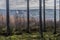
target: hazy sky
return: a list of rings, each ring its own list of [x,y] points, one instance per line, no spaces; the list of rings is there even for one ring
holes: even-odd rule
[[[9,0],[10,2],[10,9],[26,9],[27,5],[27,0]],[[38,9],[39,7],[39,0],[30,0],[30,9]],[[54,0],[46,0],[46,9],[53,9],[54,7]],[[0,0],[0,9],[5,9],[6,7],[6,0]],[[59,0],[55,1],[57,2],[57,10],[59,7]]]

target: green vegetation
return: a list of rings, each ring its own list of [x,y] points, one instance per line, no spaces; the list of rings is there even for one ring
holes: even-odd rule
[[[11,25],[10,30],[12,34],[11,36],[4,36],[5,34],[3,33],[6,33],[7,29],[6,31],[6,27],[3,26],[2,28],[0,25],[0,40],[40,40],[41,39],[42,40],[41,36],[37,29],[39,28],[35,28],[33,27],[32,29],[32,26],[30,31],[32,32],[30,34],[26,33],[26,30],[25,29],[21,30],[20,31],[18,27],[16,31],[16,28],[12,26]],[[49,26],[50,27],[46,27],[47,32],[43,33],[43,40],[60,40],[60,33],[59,35],[58,31],[59,29],[60,30],[58,26],[57,30],[57,34],[54,35],[53,32],[53,28]],[[23,34],[20,34],[21,33]],[[1,34],[2,34],[2,35],[1,36]],[[4,35],[3,36],[3,34],[4,34]],[[18,34],[20,35],[17,35]],[[59,32],[60,32],[60,31],[59,31]]]
[[[40,40],[41,39],[42,40],[40,33],[38,32],[38,30],[36,30],[37,28],[31,28],[31,30],[30,31],[32,32],[30,34],[26,33],[26,31],[25,30],[19,30],[20,29],[16,30],[16,28],[15,27],[12,27],[10,28],[11,33],[13,34],[11,36],[4,36],[5,34],[4,33],[6,33],[6,27],[0,27],[0,40]],[[53,28],[52,27],[46,27],[47,32],[43,33],[43,40],[60,40],[60,34],[58,33],[58,30],[60,30],[60,29],[57,28],[57,34],[56,34],[55,35],[53,34]],[[22,32],[22,34],[20,34]],[[19,34],[19,35],[16,35]],[[33,31],[32,31],[33,30]],[[59,31],[60,32],[60,31]],[[1,34],[2,34],[2,35]],[[4,34],[4,35],[3,34]]]
[[[41,39],[40,34],[37,32],[33,32],[35,33],[27,34],[29,33],[24,33],[21,35],[14,35],[6,37],[7,36],[0,36],[0,40],[37,40]],[[46,40],[60,40],[60,35],[59,34],[55,34],[55,35],[50,32],[47,32],[42,35],[44,35],[43,39]]]

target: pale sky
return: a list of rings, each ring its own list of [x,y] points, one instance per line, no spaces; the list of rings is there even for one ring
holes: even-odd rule
[[[10,0],[10,9],[26,9],[27,5],[27,0]],[[30,0],[30,9],[38,9],[39,7],[39,0]],[[54,0],[46,0],[46,9],[53,9],[54,7]],[[6,9],[6,0],[0,0],[0,9]],[[57,9],[59,9],[59,0],[56,0],[57,4]]]

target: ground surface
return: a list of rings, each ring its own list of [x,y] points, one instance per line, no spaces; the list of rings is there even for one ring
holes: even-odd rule
[[[41,38],[39,33],[37,32],[33,32],[35,33],[27,34],[29,33],[24,33],[21,35],[14,35],[6,37],[7,36],[0,36],[0,40],[40,40],[41,39],[42,40],[42,38]],[[60,34],[59,33],[54,35],[54,34],[51,33],[51,32],[48,32],[44,33],[43,37],[44,35],[43,40],[60,40]]]

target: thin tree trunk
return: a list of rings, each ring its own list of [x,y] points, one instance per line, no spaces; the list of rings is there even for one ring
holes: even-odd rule
[[[6,15],[7,21],[6,19],[7,23],[7,35],[10,35],[11,31],[10,33],[9,21],[9,0],[6,0]]]
[[[45,0],[43,0],[43,16],[44,20],[43,18],[44,22],[44,32],[46,32],[46,28],[45,19]]]
[[[29,0],[27,0],[27,33],[30,33],[29,22]]]
[[[55,26],[54,30],[54,34],[56,34],[56,0],[54,0],[54,26]]]
[[[39,22],[40,20],[39,24],[40,22],[40,27],[39,31],[41,34],[42,39],[43,38],[43,34],[42,27],[42,0],[39,0]]]

